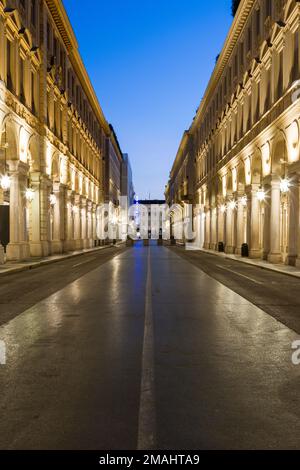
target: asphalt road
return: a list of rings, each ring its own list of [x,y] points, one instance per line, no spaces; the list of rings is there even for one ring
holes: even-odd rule
[[[231,259],[224,259],[224,258],[198,251],[188,251],[180,247],[172,248],[176,253],[196,266],[212,277],[242,296],[296,332],[300,335],[300,279],[239,262]]]
[[[299,338],[295,332],[271,316],[170,249],[153,246],[149,248],[140,246],[130,249],[117,251],[113,249],[24,273],[20,273],[0,280],[1,314],[0,339],[6,343],[8,362],[0,367],[0,411],[0,449],[132,449],[148,447],[163,449],[209,449],[300,448],[300,367],[293,366],[291,360],[291,342]]]

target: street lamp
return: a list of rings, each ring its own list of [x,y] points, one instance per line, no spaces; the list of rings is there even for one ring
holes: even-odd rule
[[[0,181],[1,187],[4,191],[6,191],[10,189],[11,181],[10,177],[6,174],[2,176]]]
[[[265,200],[266,196],[266,194],[263,188],[262,188],[258,190],[257,193],[257,199],[261,202],[263,202]]]
[[[247,207],[248,200],[246,195],[241,198],[241,202],[243,207]]]
[[[290,183],[288,179],[286,178],[285,178],[281,180],[280,185],[280,189],[282,193],[286,193],[288,192],[290,187]]]
[[[32,202],[34,198],[34,190],[31,188],[27,188],[25,194],[26,199],[28,202]]]
[[[229,202],[229,207],[232,211],[233,210],[236,208],[236,202],[237,201],[233,200]]]

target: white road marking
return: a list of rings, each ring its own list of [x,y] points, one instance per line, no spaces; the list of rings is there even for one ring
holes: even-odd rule
[[[145,311],[144,332],[142,360],[142,372],[140,398],[138,430],[138,441],[137,446],[138,450],[154,449],[156,441],[156,423],[155,410],[154,387],[154,343],[153,322],[152,299],[151,259],[150,246],[148,249],[147,275],[146,288]]]
[[[247,279],[257,284],[261,285],[265,284],[262,282],[257,280],[240,273],[236,272],[237,271],[232,270],[220,265],[218,265],[216,266],[222,269],[230,272]]]
[[[77,264],[76,264],[71,267],[77,267],[87,263],[96,259],[98,258],[94,257],[92,258],[91,258],[87,260]]]

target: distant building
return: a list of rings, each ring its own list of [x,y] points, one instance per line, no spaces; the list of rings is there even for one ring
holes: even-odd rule
[[[165,206],[166,202],[165,200],[160,200],[156,199],[152,200],[141,200],[137,202],[138,207],[137,214],[137,221],[142,225],[143,218],[146,216],[146,212],[147,210],[148,222],[148,230],[143,225],[143,230],[141,230],[141,238],[145,238],[154,239],[162,238],[163,235],[164,223],[162,206]]]
[[[134,203],[134,190],[133,181],[132,170],[128,154],[123,154],[123,158],[121,172],[121,220],[122,218],[121,227],[121,238],[126,239],[128,232],[128,224],[134,220],[134,212],[130,213],[130,208]]]
[[[129,207],[134,204],[134,197],[135,193],[134,192],[133,179],[132,170],[128,154],[123,154],[123,157],[121,173],[121,196],[127,196],[128,206]]]
[[[104,202],[109,205],[109,216],[107,221],[113,231],[113,225],[114,227],[115,234],[108,237],[105,241],[110,241],[113,239],[119,239],[118,229],[121,213],[120,208],[121,186],[121,175],[123,159],[123,155],[116,135],[113,126],[110,124],[111,135],[106,140],[104,166]],[[104,227],[105,232],[108,227]]]

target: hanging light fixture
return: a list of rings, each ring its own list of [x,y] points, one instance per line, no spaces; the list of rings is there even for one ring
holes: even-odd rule
[[[237,201],[233,200],[229,202],[229,207],[232,211],[233,210],[236,208],[236,202]]]
[[[265,200],[266,196],[266,194],[263,188],[260,188],[257,192],[257,199],[261,202],[263,202]]]
[[[243,207],[247,207],[248,200],[246,195],[241,198],[241,202]]]
[[[27,201],[32,202],[34,198],[34,190],[31,188],[27,188],[25,194],[25,198],[26,196]]]
[[[0,181],[1,187],[4,191],[6,191],[10,189],[11,181],[10,177],[6,174],[2,176]]]
[[[280,185],[280,189],[282,193],[287,193],[289,191],[290,187],[290,183],[288,179],[286,178],[285,178],[281,180]]]

